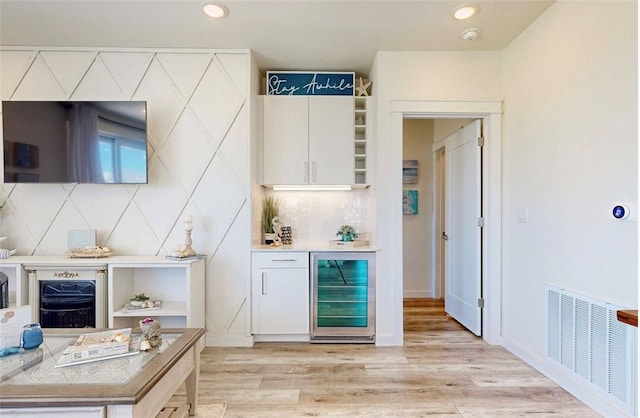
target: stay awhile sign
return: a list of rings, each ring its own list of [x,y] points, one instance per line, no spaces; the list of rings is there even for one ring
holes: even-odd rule
[[[329,72],[273,72],[269,71],[267,74],[267,95],[309,95],[314,96],[325,95],[341,95],[354,96],[354,91],[355,76],[354,72],[337,73]]]

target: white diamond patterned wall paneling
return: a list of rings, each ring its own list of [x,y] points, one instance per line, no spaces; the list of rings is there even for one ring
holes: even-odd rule
[[[165,143],[160,151],[160,156],[170,169],[172,174],[186,190],[193,190],[202,176],[213,157],[217,147],[207,134],[200,122],[195,116],[190,108],[186,108],[177,122]]]
[[[154,149],[156,150],[160,148],[170,133],[173,127],[183,111],[186,101],[171,79],[156,58],[154,58],[136,91],[132,99],[135,100],[143,100],[147,101],[147,116],[148,132]]]
[[[137,186],[107,186],[87,184],[78,184],[75,188],[69,199],[78,210],[86,224],[81,226],[86,229],[95,229],[97,232],[97,242],[107,244],[110,233],[114,230],[122,214],[126,209],[132,198],[133,194],[137,189]],[[69,227],[66,229],[83,229]]]
[[[122,215],[113,231],[111,233],[106,245],[115,250],[118,254],[135,255],[156,254],[161,246],[161,241],[154,232],[149,222],[135,202],[131,202]]]
[[[236,174],[245,187],[249,189],[251,181],[250,174],[249,148],[245,142],[241,139],[250,137],[250,115],[248,106],[243,106],[234,123],[229,130],[218,150],[235,170]]]
[[[68,189],[60,185],[47,184],[45,185],[19,185],[14,188],[10,195],[10,200],[16,212],[16,218],[25,225],[25,229],[29,231],[29,235],[38,243],[43,239],[58,215],[70,193],[73,189]],[[11,239],[20,241],[23,237],[11,236]],[[14,245],[13,248],[25,248],[18,245]],[[65,247],[59,252],[64,254]]]
[[[177,177],[170,172],[168,167],[159,157],[149,168],[149,183],[143,187],[139,188],[134,198],[135,203],[147,221],[158,240],[159,244],[163,243],[180,216],[189,198],[189,189],[185,189],[180,183]],[[161,248],[157,247],[156,251]]]
[[[199,85],[192,97],[190,101],[190,105],[196,115],[202,123],[216,147],[221,144],[225,136],[232,125],[241,108],[244,104],[245,99],[236,87],[231,78],[229,78],[224,68],[217,58],[214,57]]]
[[[65,92],[65,98],[70,97],[78,86],[79,82],[85,75],[87,71],[91,66],[96,57],[96,52],[81,52],[47,51],[43,51],[39,54],[47,64]]]
[[[11,98],[13,100],[65,100],[68,96],[42,57],[38,54],[19,84]]]
[[[0,53],[0,83],[4,100],[147,100],[149,142],[149,185],[2,185],[2,231],[22,255],[60,255],[66,251],[66,230],[80,228],[96,229],[99,243],[113,248],[117,255],[160,255],[168,253],[173,244],[184,244],[183,219],[186,213],[194,217],[194,246],[198,252],[208,255],[206,274],[206,319],[209,342],[213,333],[217,342],[227,346],[224,340],[245,342],[250,335],[248,308],[251,218],[249,189],[250,181],[250,114],[247,106],[251,60],[249,51],[217,51],[205,50],[183,51],[140,49],[135,50],[52,48],[4,48]]]
[[[171,78],[181,93],[186,98],[190,98],[198,85],[211,61],[212,55],[208,53],[204,54],[166,54],[158,53],[156,57],[164,69]]]
[[[122,91],[104,62],[98,55],[90,67],[84,75],[70,98],[74,100],[92,100],[96,97],[100,97],[103,100],[126,100],[128,99]]]
[[[211,278],[206,282],[207,294],[223,294],[226,296],[216,304],[207,304],[206,314],[207,320],[207,328],[215,335],[228,333],[230,329],[243,309],[248,309],[246,302],[248,298],[247,284],[241,279],[235,265],[230,260],[230,254],[225,251],[224,248],[220,248],[211,261],[207,274]],[[232,280],[228,280],[232,277],[237,277],[240,279]]]
[[[131,99],[150,65],[154,55],[152,53],[132,52],[100,52],[99,56],[117,84],[127,100]]]
[[[249,97],[248,84],[243,81],[249,78],[249,68],[243,55],[235,54],[218,54],[217,57],[222,65],[222,67],[226,69],[226,73],[234,82],[235,87],[238,89],[242,97]]]
[[[0,71],[1,77],[0,88],[0,92],[2,100],[9,100],[13,94],[16,88],[24,76],[27,70],[35,58],[37,52],[33,51],[0,51]]]

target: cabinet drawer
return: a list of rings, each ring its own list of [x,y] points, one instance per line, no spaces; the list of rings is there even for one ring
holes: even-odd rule
[[[255,252],[252,256],[252,262],[254,267],[261,268],[308,268],[309,264],[309,257],[308,252],[288,252],[266,251],[264,252]]]

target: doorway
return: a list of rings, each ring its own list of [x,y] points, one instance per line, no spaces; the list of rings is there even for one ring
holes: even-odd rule
[[[485,307],[482,312],[482,336],[489,344],[500,344],[501,285],[500,280],[501,248],[500,250],[501,218],[501,125],[502,103],[498,101],[452,101],[430,100],[400,100],[391,102],[391,146],[390,159],[393,170],[392,178],[398,179],[389,183],[390,194],[394,196],[402,196],[402,183],[401,178],[402,162],[403,118],[461,118],[482,119],[484,128],[485,145],[482,150],[484,164],[482,168],[482,186],[486,193],[481,207],[485,217],[485,226],[481,244],[485,250],[482,259],[482,268],[483,278],[482,291],[485,302]],[[402,211],[393,209],[393,202],[385,202],[378,200],[378,206],[386,213],[394,214],[390,223],[399,226],[390,228],[383,238],[387,237],[391,250],[389,256],[381,259],[378,266],[382,273],[403,278],[402,264],[393,260],[402,260],[403,252]],[[400,280],[394,282],[395,306],[401,309],[403,296],[403,284]],[[402,335],[402,330],[396,327],[396,335]]]
[[[477,141],[481,134],[481,121],[470,119],[446,119],[404,118],[403,123],[403,284],[404,304],[416,302],[422,297],[433,303],[442,302],[447,313],[477,336],[481,334],[481,318],[478,303],[481,297],[480,256],[481,252],[480,229],[476,223],[481,215],[481,180],[480,152]],[[407,208],[407,201],[419,205]],[[451,279],[445,283],[447,274]]]

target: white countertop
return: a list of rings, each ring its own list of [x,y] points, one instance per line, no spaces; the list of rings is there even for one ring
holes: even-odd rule
[[[322,243],[303,243],[297,244],[276,246],[264,245],[253,245],[252,251],[276,251],[285,252],[306,251],[311,252],[315,251],[322,252],[336,251],[347,252],[373,252],[377,251],[377,247],[371,245],[359,246],[354,246],[331,244],[327,242]]]

